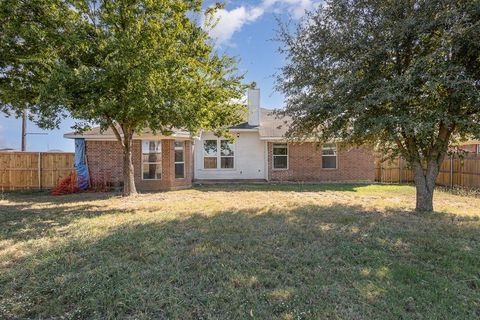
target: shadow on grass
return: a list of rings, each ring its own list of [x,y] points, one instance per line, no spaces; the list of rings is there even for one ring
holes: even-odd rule
[[[53,196],[46,192],[30,191],[12,191],[0,195],[0,200],[4,199],[8,200],[8,205],[0,205],[0,221],[3,231],[0,235],[6,238],[16,240],[28,240],[45,236],[50,227],[59,227],[68,225],[73,221],[80,218],[90,218],[101,215],[116,213],[133,213],[135,209],[109,209],[95,203],[100,200],[105,200],[118,198],[122,195],[116,192],[96,193],[82,193],[57,196]],[[193,190],[203,192],[270,192],[323,192],[330,191],[355,192],[359,189],[370,184],[342,184],[338,183],[324,184],[305,184],[301,183],[275,184],[217,184],[196,186]],[[152,194],[163,192],[146,192]]]
[[[57,196],[52,196],[46,193],[21,192],[17,193],[12,192],[2,196],[9,202],[6,204],[0,204],[0,224],[1,228],[0,239],[9,239],[17,241],[31,240],[37,238],[45,236],[50,230],[50,228],[65,226],[80,218],[92,218],[101,215],[124,212],[132,212],[135,210],[109,209],[95,203],[96,201],[119,197],[119,194],[113,193],[87,193]]]
[[[418,216],[407,213],[383,213],[365,210],[356,206],[335,205],[327,206],[310,205],[301,207],[268,209],[264,211],[246,210],[215,212],[207,216],[200,212],[181,219],[145,221],[138,219],[120,225],[107,233],[90,237],[77,230],[79,235],[43,251],[38,251],[2,271],[0,277],[0,318],[50,318],[63,316],[69,318],[195,319],[344,318],[366,319],[377,318],[476,318],[479,312],[480,290],[479,272],[480,266],[479,224],[473,220],[455,223],[441,214]],[[68,218],[47,216],[58,223],[67,223]],[[3,238],[16,235],[7,232]]]
[[[355,192],[360,188],[372,185],[367,183],[363,184],[333,183],[300,183],[302,182],[294,183],[280,183],[270,182],[268,183],[262,183],[250,184],[246,183],[236,184],[235,183],[231,184],[222,183],[216,184],[203,184],[197,185],[193,188],[198,191],[207,192],[227,191],[231,190],[248,192],[271,191],[301,192],[319,192],[332,191]]]

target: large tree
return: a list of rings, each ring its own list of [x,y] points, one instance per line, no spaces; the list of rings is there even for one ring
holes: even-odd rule
[[[279,35],[288,61],[279,74],[277,86],[287,97],[285,113],[293,118],[293,123],[288,134],[293,137],[316,137],[319,141],[338,140],[353,144],[373,144],[385,155],[392,157],[403,156],[414,169],[418,211],[433,211],[433,193],[439,168],[449,149],[449,145],[454,137],[480,136],[480,0],[328,0],[316,10],[312,12],[291,32],[287,26],[282,27]]]
[[[8,115],[21,116],[24,111],[29,110],[32,117],[39,114],[36,104],[42,87],[47,80],[52,66],[58,58],[58,53],[63,51],[64,37],[69,31],[65,29],[74,12],[67,10],[67,3],[60,0],[1,0],[0,5],[0,110]],[[54,110],[50,110],[34,120],[41,126],[47,128],[52,128],[57,125],[60,118],[50,113]]]
[[[35,101],[36,109],[40,115],[47,115],[47,119],[64,111],[80,121],[77,128],[81,130],[93,123],[105,130],[110,128],[124,149],[124,195],[136,194],[133,175],[132,152],[132,136],[148,128],[154,132],[169,134],[175,127],[187,130],[194,134],[201,128],[220,131],[239,120],[242,106],[236,103],[242,95],[241,77],[237,74],[234,60],[227,56],[220,55],[215,52],[205,28],[213,25],[212,14],[214,9],[202,11],[202,0],[166,0],[160,1],[138,0],[113,0],[105,1],[71,0],[66,7],[58,6],[69,13],[61,15],[69,17],[61,28],[57,28],[58,38],[62,38],[63,44],[54,50],[56,59],[54,64],[48,64],[49,72],[42,76],[41,87]]]

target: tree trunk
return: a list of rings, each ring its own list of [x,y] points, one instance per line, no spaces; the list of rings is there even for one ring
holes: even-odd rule
[[[134,168],[132,160],[132,139],[129,137],[125,137],[124,141],[124,145],[123,171],[123,183],[124,181],[123,190],[123,196],[129,196],[137,194],[134,178]]]
[[[439,164],[435,161],[430,161],[427,166],[426,173],[423,168],[420,162],[414,164],[415,179],[416,193],[416,212],[429,212],[433,211],[433,195],[435,187],[435,183],[439,172]]]

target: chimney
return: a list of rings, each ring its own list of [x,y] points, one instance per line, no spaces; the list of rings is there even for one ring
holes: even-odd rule
[[[248,108],[248,124],[252,126],[259,126],[260,124],[260,89],[256,88],[253,85],[250,89],[249,87],[247,92]]]

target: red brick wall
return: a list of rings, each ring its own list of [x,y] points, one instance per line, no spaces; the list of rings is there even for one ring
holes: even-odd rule
[[[86,147],[85,147],[87,162],[92,183],[93,184],[110,182],[115,187],[119,187],[123,181],[123,150],[119,142],[115,141],[92,141],[86,140]]]
[[[364,148],[357,148],[347,149],[338,147],[337,154],[337,169],[323,169],[321,149],[316,143],[309,142],[305,143],[288,143],[288,169],[284,170],[272,168],[272,150],[273,143],[268,142],[268,170],[269,180],[274,181],[304,181],[308,182],[321,181],[373,181],[375,176],[374,153]]]
[[[274,181],[373,181],[375,173],[374,166],[374,156],[372,152],[363,148],[345,149],[339,148],[337,153],[338,169],[322,169],[322,162],[321,149],[317,147],[315,143],[289,143],[289,168],[285,170],[272,170],[272,143],[268,143],[268,168],[269,180]],[[192,141],[185,141],[185,179],[174,179],[174,139],[162,140],[162,180],[143,180],[141,168],[141,140],[133,140],[133,160],[136,185],[139,190],[161,190],[175,188],[188,187],[192,185],[193,168]],[[123,179],[123,151],[119,142],[115,141],[90,141],[86,140],[86,153],[91,177],[93,181],[110,182],[117,187],[121,186]]]
[[[193,172],[192,159],[192,145],[190,140],[185,142],[185,179],[175,179],[174,170],[174,139],[166,139],[162,141],[162,179],[158,180],[142,180],[141,155],[141,140],[134,140],[133,143],[132,155],[134,167],[134,173],[136,185],[139,190],[149,191],[150,190],[164,190],[174,188],[189,187],[192,183]],[[86,140],[86,154],[91,178],[93,183],[97,182],[109,182],[118,188],[123,182],[123,149],[118,141],[92,141]]]

